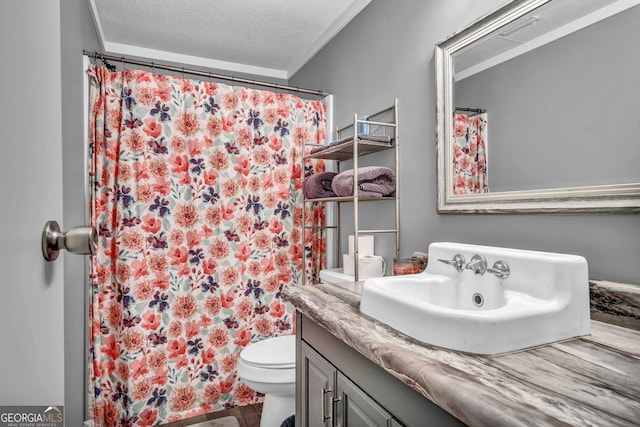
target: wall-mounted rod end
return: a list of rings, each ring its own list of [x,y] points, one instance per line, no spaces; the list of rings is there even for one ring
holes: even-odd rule
[[[42,235],[42,249],[43,255],[46,261],[54,261],[58,258],[60,250],[65,249],[71,253],[83,255],[94,255],[97,244],[97,232],[94,226],[84,226],[74,227],[65,232],[61,232],[57,221],[48,221],[44,227]]]

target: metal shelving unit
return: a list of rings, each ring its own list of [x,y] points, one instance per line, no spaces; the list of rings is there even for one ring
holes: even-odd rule
[[[399,238],[399,153],[398,101],[395,98],[393,105],[360,119],[358,114],[354,114],[353,121],[345,126],[336,128],[336,133],[339,143],[333,143],[328,145],[304,144],[303,153],[310,146],[322,149],[302,157],[304,171],[304,162],[309,159],[315,159],[332,160],[337,162],[337,170],[340,171],[340,165],[342,161],[352,160],[354,172],[354,185],[353,196],[304,199],[303,208],[303,218],[306,218],[307,205],[321,203],[336,203],[336,224],[325,225],[322,229],[336,229],[336,265],[341,266],[339,254],[340,242],[340,204],[345,203],[352,203],[354,220],[354,247],[355,259],[358,260],[358,235],[364,233],[370,234],[389,233],[395,234],[395,256],[398,257],[400,245]],[[380,197],[360,197],[357,183],[358,159],[362,156],[390,149],[394,153],[395,161],[396,189],[390,196]],[[385,229],[361,229],[359,219],[361,202],[368,202],[395,203],[395,224],[393,228]],[[377,135],[386,135],[390,137],[390,142],[371,141],[362,138],[362,133],[358,133],[359,124],[366,125],[375,130],[370,134]],[[358,281],[358,261],[354,266],[355,280]],[[306,283],[306,270],[302,278],[302,285]],[[389,116],[390,120],[385,121],[380,118]],[[341,138],[344,134],[353,132],[347,137]],[[305,225],[305,229],[318,228]]]

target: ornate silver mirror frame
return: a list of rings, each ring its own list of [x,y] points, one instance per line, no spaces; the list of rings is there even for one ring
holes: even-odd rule
[[[453,55],[483,37],[526,14],[553,0],[515,0],[505,6],[483,17],[439,43],[435,46],[437,135],[437,164],[438,192],[437,209],[439,213],[594,213],[602,212],[617,213],[640,213],[640,183],[559,188],[458,195],[453,195],[453,123],[454,101]]]

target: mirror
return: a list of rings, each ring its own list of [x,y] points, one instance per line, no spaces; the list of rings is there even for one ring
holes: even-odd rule
[[[628,47],[640,38],[640,0],[516,0],[479,19],[436,45],[435,60],[436,65],[438,208],[439,213],[626,212],[640,212],[640,95],[636,78],[640,73],[640,51]]]

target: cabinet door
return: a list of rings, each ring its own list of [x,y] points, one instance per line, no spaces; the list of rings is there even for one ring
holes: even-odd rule
[[[336,398],[339,399],[336,403],[336,426],[347,427],[371,427],[375,426],[386,427],[391,426],[392,420],[392,416],[375,401],[369,397],[366,393],[340,372],[338,372],[337,377]]]
[[[336,370],[328,361],[321,356],[305,343],[303,341],[302,346],[303,373],[301,380],[301,389],[303,397],[302,414],[302,422],[298,425],[303,426],[314,427],[318,426],[327,427],[331,427],[333,422],[332,418],[333,414],[333,389],[335,380]]]

